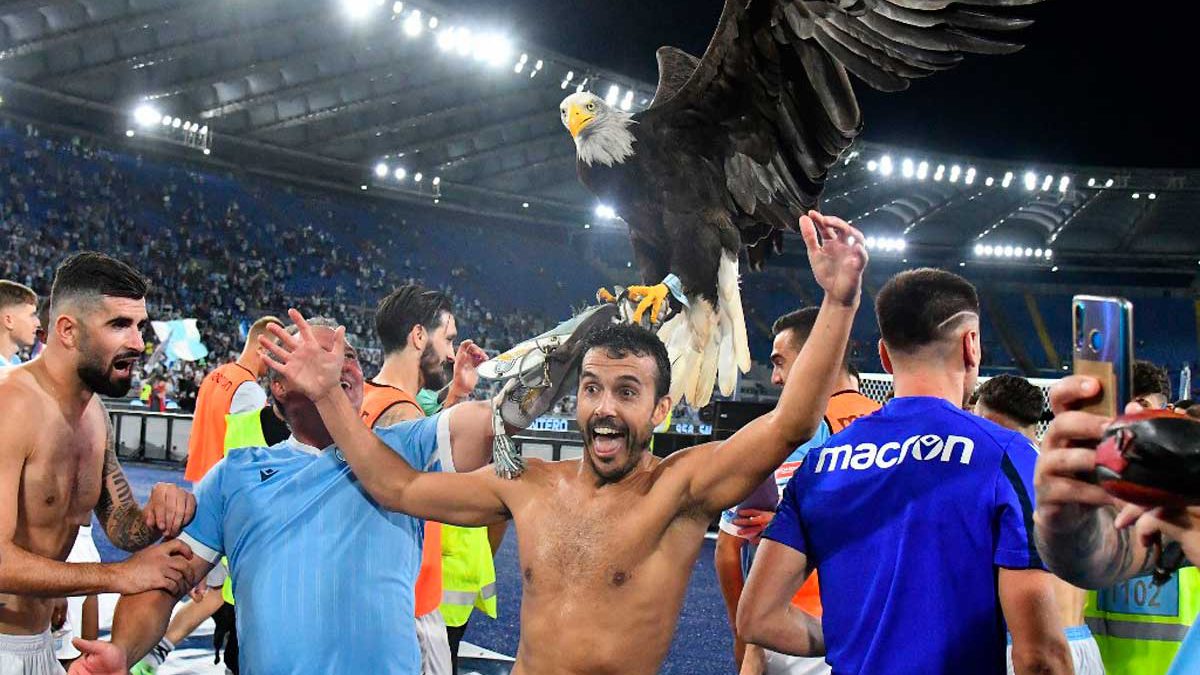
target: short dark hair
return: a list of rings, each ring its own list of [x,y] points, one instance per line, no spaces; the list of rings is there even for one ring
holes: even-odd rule
[[[785,331],[792,331],[792,339],[797,348],[802,348],[811,334],[819,312],[819,307],[813,306],[792,311],[777,318],[772,327],[772,338],[777,337]],[[850,373],[857,376],[857,372],[852,370],[849,360],[850,344],[848,340],[841,364]]]
[[[968,312],[978,316],[980,308],[977,292],[971,283],[956,274],[932,268],[921,268],[900,273],[890,279],[878,293],[875,301],[877,318],[882,339],[889,350],[911,353],[938,341],[950,326],[944,325],[948,320]]]
[[[1155,394],[1161,394],[1169,401],[1171,397],[1171,387],[1166,369],[1158,366],[1151,362],[1143,360],[1136,360],[1133,366],[1133,377],[1132,398]]]
[[[416,284],[407,284],[396,289],[380,301],[375,316],[376,329],[385,354],[390,354],[404,349],[409,335],[414,327],[418,325],[424,326],[430,332],[441,326],[444,314],[452,312],[452,303],[446,295],[438,291],[430,290]]]
[[[138,300],[145,298],[149,288],[148,282],[141,274],[128,264],[99,252],[86,251],[73,255],[62,262],[56,270],[50,296],[50,304],[53,312],[64,302],[77,297],[88,296],[99,296],[123,298]]]
[[[35,292],[25,285],[15,282],[7,280],[0,280],[0,309],[12,306],[24,304],[37,304],[37,297]]]
[[[995,412],[1002,414],[1024,426],[1035,424],[1041,420],[1045,405],[1045,401],[1040,389],[1023,378],[1012,375],[1004,374],[992,378],[982,384],[976,392],[978,403]]]
[[[583,355],[594,349],[603,349],[608,357],[615,358],[650,356],[655,362],[657,369],[655,380],[655,393],[656,399],[669,395],[671,383],[671,366],[666,347],[656,334],[642,326],[625,323],[620,323],[607,326],[587,336],[581,346]]]

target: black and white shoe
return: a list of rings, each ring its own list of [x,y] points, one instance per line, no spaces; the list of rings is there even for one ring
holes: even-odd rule
[[[506,386],[500,409],[501,416],[508,425],[523,428],[528,427],[535,419],[553,406],[563,395],[574,391],[578,384],[578,366],[583,354],[581,347],[584,338],[607,326],[621,322],[618,306],[607,304],[589,308],[547,332],[523,342],[506,352],[480,365],[478,371],[482,378],[505,382],[516,381]]]

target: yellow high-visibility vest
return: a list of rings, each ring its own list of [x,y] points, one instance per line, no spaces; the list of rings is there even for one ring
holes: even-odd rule
[[[261,418],[262,410],[256,410],[247,412],[225,415],[226,431],[224,439],[224,453],[226,457],[230,451],[241,448],[260,447],[268,447],[262,428]],[[232,586],[232,574],[230,573],[222,586],[222,598],[231,605],[235,604]],[[222,562],[228,566],[227,558],[222,558]]]
[[[1085,619],[1096,640],[1108,675],[1165,675],[1190,627],[1200,611],[1200,574],[1195,567],[1186,567],[1176,572],[1168,583],[1160,587],[1152,584],[1150,575],[1137,577],[1111,588],[1089,592],[1085,609]]]
[[[493,619],[497,617],[496,582],[493,556],[486,527],[468,528],[443,525],[442,534],[442,578],[443,594],[440,609],[447,626],[465,626],[474,608],[478,608]]]

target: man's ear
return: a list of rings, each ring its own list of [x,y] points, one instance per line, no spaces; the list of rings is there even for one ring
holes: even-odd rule
[[[423,352],[426,346],[429,336],[424,326],[418,323],[413,328],[410,332],[408,338],[408,344],[418,352]]]
[[[963,333],[962,340],[963,362],[966,370],[970,371],[976,368],[980,365],[981,357],[981,349],[979,336],[979,332],[973,329],[969,329]]]
[[[653,427],[657,428],[660,424],[661,425],[673,408],[672,399],[668,396],[663,396],[658,401],[655,407],[654,413],[652,417]]]
[[[69,348],[76,348],[78,345],[82,326],[75,318],[67,314],[62,314],[55,318],[52,332],[63,345]]]
[[[893,374],[893,367],[888,350],[881,338],[878,342],[878,352],[883,369],[889,374]]]

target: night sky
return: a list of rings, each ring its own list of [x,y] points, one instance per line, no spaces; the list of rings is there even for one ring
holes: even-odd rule
[[[881,94],[857,85],[866,120],[866,139],[939,151],[1017,160],[1124,166],[1200,167],[1200,141],[1195,110],[1197,47],[1191,3],[1114,2],[1110,0],[1049,0],[1042,5],[1012,11],[1039,21],[1018,36],[1028,45],[1020,54],[1001,57],[973,56],[956,69],[917,82],[905,93]],[[654,49],[668,43],[701,55],[717,23],[723,0],[509,0],[502,8],[491,0],[442,0],[454,12],[470,12],[480,24],[507,28],[519,44],[537,44],[651,83],[657,80]]]

